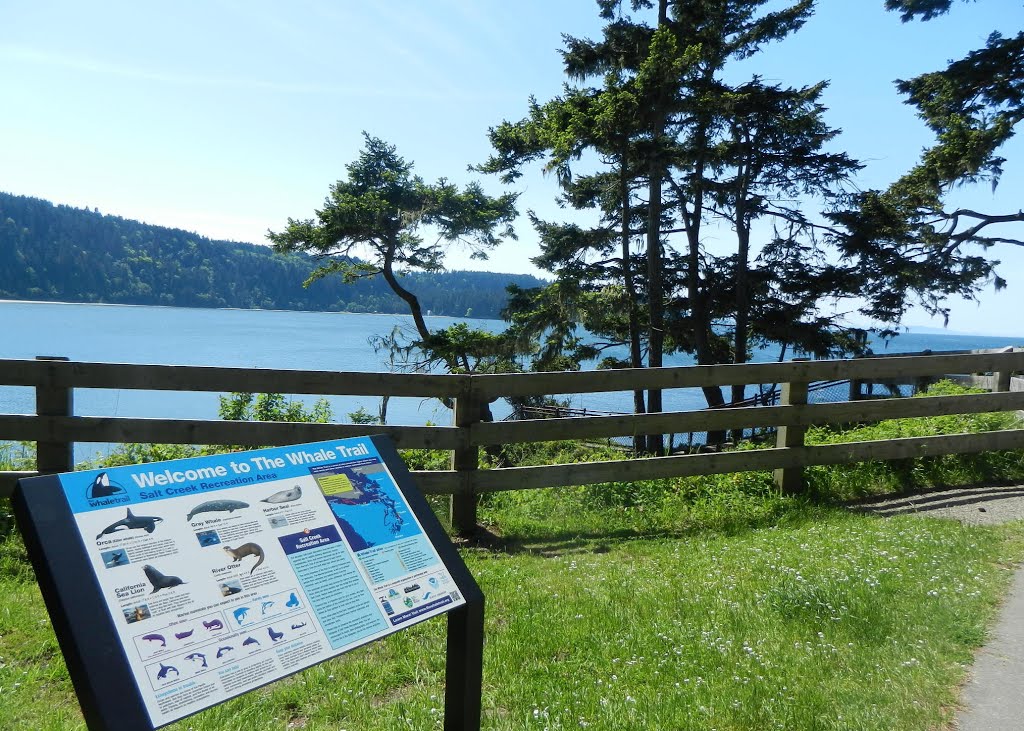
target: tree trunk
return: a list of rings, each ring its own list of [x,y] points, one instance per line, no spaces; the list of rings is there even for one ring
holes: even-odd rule
[[[733,363],[746,363],[749,359],[748,333],[750,321],[749,262],[750,228],[746,208],[746,195],[745,186],[741,184],[741,194],[738,198],[736,206],[736,227],[738,243],[735,278],[736,294],[736,302]],[[746,384],[733,384],[731,398],[732,403],[741,402],[745,397]],[[743,428],[733,431],[733,440],[736,444],[743,439]]]
[[[664,315],[663,264],[660,227],[662,208],[662,190],[665,165],[659,147],[665,136],[665,114],[656,115],[652,127],[653,152],[649,164],[649,197],[647,223],[647,255],[649,314],[648,347],[648,365],[652,368],[662,367],[664,344]],[[658,389],[649,389],[647,407],[650,414],[663,411],[662,390]],[[659,456],[664,450],[663,434],[647,436],[647,452]],[[659,0],[658,13],[658,28],[668,23],[668,0]]]
[[[630,225],[631,213],[626,151],[624,150],[620,156],[619,183],[619,193],[621,204],[621,224],[620,229],[623,282],[628,304],[628,331],[630,347],[630,363],[633,368],[643,368],[637,297],[633,276],[630,246]],[[644,393],[642,389],[633,390],[634,414],[646,413]],[[635,452],[642,452],[646,447],[644,435],[633,435],[633,448]]]
[[[700,231],[703,212],[703,183],[706,164],[705,158],[701,154],[694,162],[692,194],[693,211],[688,214],[684,211],[688,247],[687,256],[687,288],[693,327],[694,351],[698,365],[714,365],[715,361],[710,343],[711,321],[709,304],[700,283]],[[721,407],[725,402],[721,388],[714,386],[704,386],[702,391],[710,408]],[[705,150],[707,143],[707,125],[703,122],[695,133],[696,139],[695,150]],[[707,445],[723,444],[726,435],[723,429],[707,433]]]

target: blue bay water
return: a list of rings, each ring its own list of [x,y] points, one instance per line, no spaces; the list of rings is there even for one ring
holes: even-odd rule
[[[413,325],[409,316],[281,311],[230,310],[0,301],[0,312],[5,332],[0,358],[33,358],[37,356],[64,356],[73,360],[93,362],[375,372],[388,370],[387,356],[375,352],[369,339],[389,334],[396,326],[411,334]],[[117,389],[80,389],[75,392],[76,414],[162,418],[215,418],[218,410],[218,394]],[[1024,344],[1024,339],[944,334],[908,333],[874,346],[877,353],[893,353],[990,348]],[[392,398],[388,406],[388,424],[451,423],[451,412],[434,399]],[[631,412],[631,394],[622,393],[569,396],[572,406],[600,411]],[[0,389],[0,414],[34,413],[34,394],[31,388],[4,387]],[[330,401],[336,420],[346,421],[346,415],[361,407],[376,415],[379,400],[371,397],[331,397]],[[666,392],[666,410],[700,408],[704,402],[696,389]],[[499,321],[429,317],[430,326],[437,329],[459,322],[496,331],[504,326]],[[75,455],[81,459],[106,450],[92,445],[80,445]],[[666,365],[685,365],[693,362],[688,356],[666,357]],[[501,402],[493,405],[497,419],[509,413]],[[759,353],[757,360],[774,360],[777,353]]]

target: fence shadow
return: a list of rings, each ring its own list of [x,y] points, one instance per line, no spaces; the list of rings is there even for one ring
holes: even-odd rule
[[[848,505],[852,510],[887,517],[912,514],[938,513],[945,517],[965,517],[970,514],[972,505],[976,512],[985,513],[991,509],[1009,508],[1013,502],[1019,503],[1009,519],[1024,518],[1024,486],[1015,484],[989,484],[968,487],[940,488],[894,496],[864,499]]]

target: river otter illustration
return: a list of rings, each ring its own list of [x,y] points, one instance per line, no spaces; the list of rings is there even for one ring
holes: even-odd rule
[[[170,588],[186,583],[179,577],[165,575],[152,566],[147,564],[142,568],[148,580],[153,587],[153,594],[161,589]]]
[[[251,576],[257,567],[263,563],[265,555],[262,548],[254,543],[250,542],[233,549],[229,546],[222,546],[223,550],[231,557],[233,562],[240,562],[244,557],[251,556],[256,556],[257,560],[250,572]]]

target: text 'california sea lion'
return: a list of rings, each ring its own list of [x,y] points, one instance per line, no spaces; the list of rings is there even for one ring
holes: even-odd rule
[[[207,512],[226,511],[231,512],[249,507],[248,503],[234,500],[216,500],[203,503],[193,508],[186,518],[190,521],[196,515],[200,513]]]

